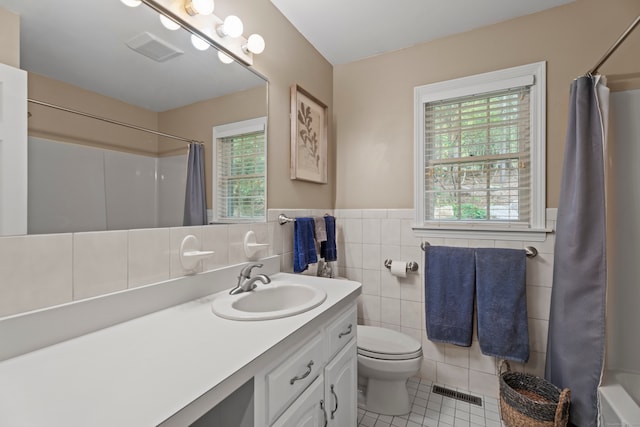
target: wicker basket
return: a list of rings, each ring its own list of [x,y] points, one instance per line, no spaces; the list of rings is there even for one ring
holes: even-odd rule
[[[502,419],[506,427],[566,427],[569,415],[570,397],[570,390],[566,388],[562,391],[552,384],[541,378],[528,374],[511,371],[508,361],[502,361],[500,368],[500,406]]]

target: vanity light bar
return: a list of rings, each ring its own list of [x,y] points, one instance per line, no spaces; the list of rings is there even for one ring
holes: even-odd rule
[[[247,49],[242,48],[248,44],[248,40],[241,36],[236,38],[220,36],[216,30],[218,26],[223,25],[223,21],[214,14],[208,15],[197,15],[191,16],[182,5],[182,2],[177,2],[170,0],[140,0],[145,4],[160,14],[179,24],[192,34],[197,37],[210,44],[220,51],[240,62],[246,65],[253,65],[253,53]]]

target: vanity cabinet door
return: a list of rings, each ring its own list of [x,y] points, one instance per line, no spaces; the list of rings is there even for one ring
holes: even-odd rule
[[[328,415],[325,402],[323,398],[323,379],[320,375],[305,391],[280,417],[271,427],[325,427]]]
[[[356,426],[357,418],[357,349],[355,340],[353,340],[325,367],[325,389],[324,393],[328,418],[328,426],[339,427],[347,427]]]

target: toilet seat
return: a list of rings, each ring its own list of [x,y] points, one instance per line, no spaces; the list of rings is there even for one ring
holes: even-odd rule
[[[358,325],[357,330],[357,351],[359,355],[384,360],[407,360],[417,358],[422,356],[422,352],[421,343],[408,335],[388,329],[378,327]]]
[[[361,356],[369,357],[374,359],[394,361],[392,360],[408,360],[418,358],[422,355],[422,351],[418,351],[413,353],[405,354],[392,354],[392,355],[384,353],[369,352],[369,351],[358,349],[357,354]]]

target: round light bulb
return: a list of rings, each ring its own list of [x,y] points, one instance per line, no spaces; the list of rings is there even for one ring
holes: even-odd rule
[[[192,33],[191,38],[191,42],[193,46],[197,49],[201,51],[205,51],[206,50],[210,47],[209,43],[204,40],[198,36]]]
[[[247,50],[255,54],[259,54],[263,52],[265,48],[265,42],[263,37],[258,34],[252,34],[248,37],[247,44]]]
[[[180,28],[180,25],[174,21],[163,15],[159,15],[160,19],[160,21],[162,24],[166,29],[174,31]]]
[[[142,3],[141,0],[121,0],[122,3],[129,7],[136,7],[140,5]]]
[[[221,51],[218,51],[218,57],[221,62],[225,64],[231,64],[234,60],[229,56],[225,53]]]
[[[198,14],[203,15],[209,15],[213,13],[215,4],[213,0],[188,0],[186,6],[185,6],[187,11],[190,15],[194,15]]]
[[[237,16],[233,15],[229,15],[224,19],[223,26],[223,32],[230,37],[235,38],[241,36],[243,31],[243,24],[241,20]]]

